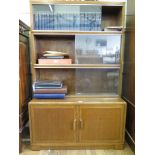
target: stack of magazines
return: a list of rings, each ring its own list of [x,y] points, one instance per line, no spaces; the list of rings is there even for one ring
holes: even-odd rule
[[[53,51],[44,51],[40,58],[38,60],[38,64],[70,64],[72,63],[72,59],[69,59],[69,54],[63,52]]]
[[[67,87],[63,85],[64,84],[60,81],[47,81],[49,82],[41,81],[37,81],[39,82],[34,82],[33,85],[33,97],[39,99],[64,99],[65,95],[67,94]]]

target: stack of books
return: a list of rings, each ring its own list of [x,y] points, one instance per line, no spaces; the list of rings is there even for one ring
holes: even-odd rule
[[[47,81],[49,82],[41,81],[37,81],[39,82],[34,82],[33,85],[33,97],[39,99],[64,99],[64,98],[67,93],[67,87],[62,85],[64,84],[60,81]]]
[[[69,59],[69,55],[67,53],[55,51],[46,51],[42,54],[41,58],[38,59],[38,64],[72,64],[72,59]]]

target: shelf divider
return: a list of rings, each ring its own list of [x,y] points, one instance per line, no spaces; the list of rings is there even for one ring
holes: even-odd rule
[[[72,36],[80,34],[85,34],[90,35],[88,34],[93,35],[93,34],[100,35],[120,35],[124,33],[124,29],[123,31],[72,31],[58,30],[60,31],[56,30],[34,30],[30,31],[34,34],[33,35],[37,36],[38,35],[50,35],[48,36],[57,35]]]

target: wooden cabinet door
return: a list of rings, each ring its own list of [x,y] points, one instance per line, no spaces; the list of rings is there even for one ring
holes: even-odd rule
[[[44,103],[46,104],[31,104],[29,105],[30,119],[30,123],[31,143],[34,144],[39,144],[47,146],[51,146],[55,144],[57,144],[59,145],[63,143],[71,143],[76,141],[76,110],[75,106],[69,105],[70,106],[60,105],[52,105],[48,104]]]
[[[20,40],[21,40],[19,43],[19,109],[21,114],[24,110],[24,106],[27,106],[27,104],[31,98],[31,82],[30,78],[31,80],[30,66],[29,68],[30,64],[29,56],[28,45],[28,39],[22,36],[20,36]]]
[[[109,104],[105,104],[103,105],[80,105],[79,110],[80,129],[79,130],[79,141],[82,143],[94,143],[95,145],[99,143],[101,144],[102,143],[112,142],[117,143],[115,142],[122,143],[124,142],[124,136],[125,116],[124,114],[125,110],[125,105],[118,104],[116,105]]]

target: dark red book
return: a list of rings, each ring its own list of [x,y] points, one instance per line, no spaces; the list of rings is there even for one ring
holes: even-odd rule
[[[51,89],[53,88],[49,88],[43,89],[45,88],[39,89],[34,89],[33,92],[37,94],[67,94],[67,87],[65,86],[61,88],[57,88]]]

